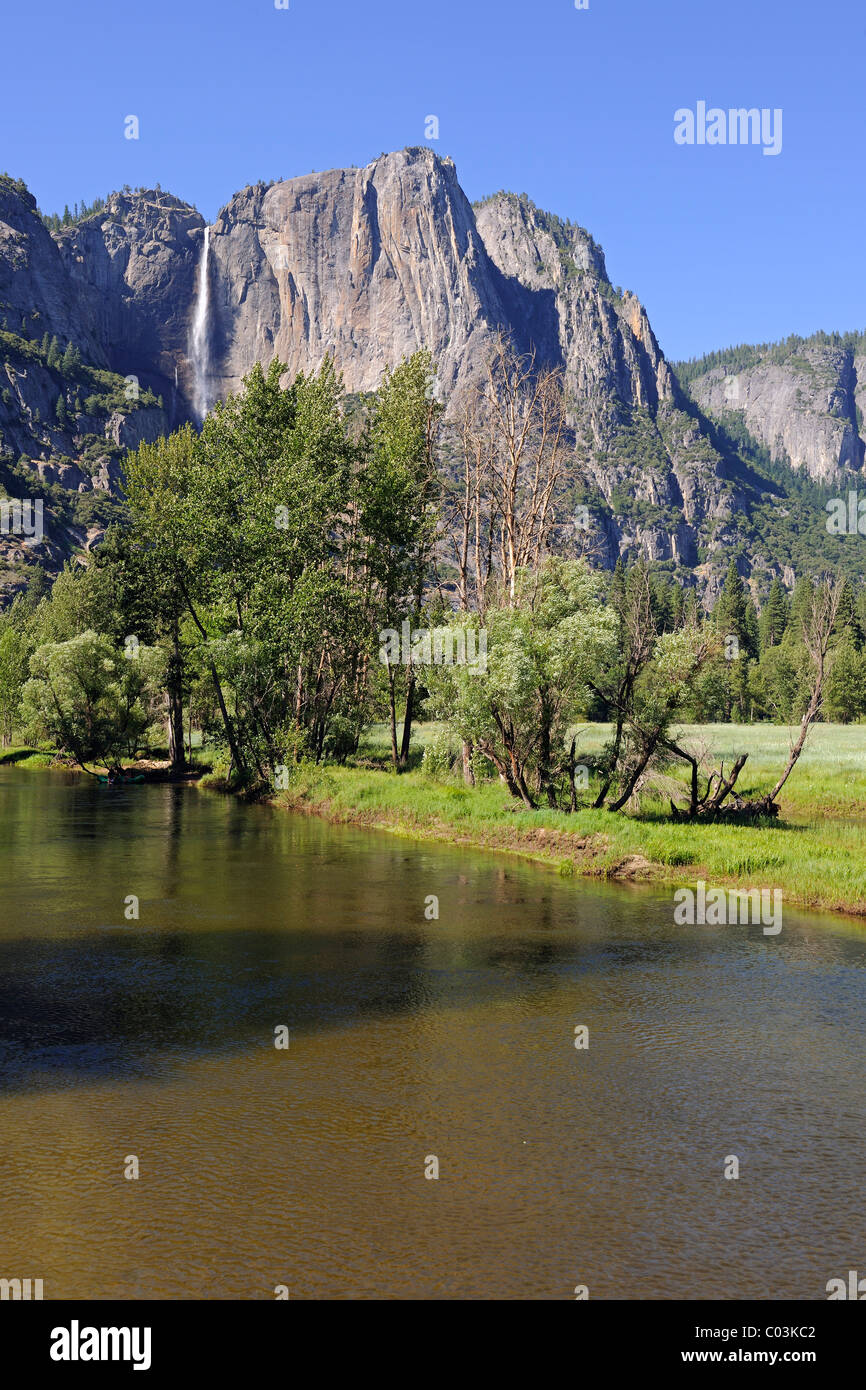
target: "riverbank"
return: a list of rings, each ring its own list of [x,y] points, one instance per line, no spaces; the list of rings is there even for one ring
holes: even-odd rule
[[[50,768],[74,773],[78,775],[104,778],[109,770],[98,764],[88,773],[73,760],[58,753],[21,746],[0,750],[0,765],[14,766],[31,769]],[[181,773],[173,772],[167,760],[148,758],[131,761],[127,760],[124,765],[126,773],[137,781],[158,784],[181,784],[197,782],[204,776],[208,769],[201,766],[194,766]]]
[[[571,815],[543,808],[528,812],[493,781],[468,789],[455,778],[440,780],[418,769],[396,776],[387,769],[382,731],[372,730],[362,749],[364,766],[301,766],[289,790],[276,793],[270,803],[290,811],[400,835],[416,841],[433,841],[505,853],[552,867],[564,876],[677,885],[705,881],[714,886],[781,889],[787,903],[866,918],[866,764],[866,727],[820,727],[782,797],[782,822],[760,826],[673,824],[660,803],[635,817],[584,808]],[[741,779],[745,793],[771,784],[789,735],[782,729],[704,726],[700,732],[716,753],[727,757],[749,745],[751,775]],[[31,767],[57,767],[57,759],[45,751],[13,749],[0,754],[0,763]],[[607,727],[596,724],[582,730],[581,746],[591,753],[602,746]],[[166,764],[153,759],[144,764],[148,781],[171,781]],[[436,725],[418,729],[419,749],[437,734]],[[198,783],[204,769],[200,765],[185,780]],[[220,784],[204,776],[204,786]]]
[[[683,885],[703,879],[710,885],[743,888],[781,888],[786,902],[866,918],[866,824],[858,821],[866,806],[866,728],[843,728],[821,728],[782,798],[782,822],[758,826],[675,824],[660,804],[637,817],[584,808],[571,815],[546,809],[527,811],[494,782],[468,789],[456,781],[438,781],[418,770],[397,775],[374,766],[303,768],[290,789],[276,794],[273,804],[336,822],[384,830],[416,840],[430,840],[507,853],[552,866],[563,875]],[[751,776],[743,778],[744,791],[770,784],[788,740],[787,730],[707,725],[704,735],[716,745],[752,743]],[[584,747],[602,746],[604,725],[584,730]],[[379,752],[375,740],[367,751]]]

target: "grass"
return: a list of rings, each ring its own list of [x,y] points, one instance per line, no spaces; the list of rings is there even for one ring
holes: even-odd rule
[[[812,908],[866,915],[866,726],[817,726],[781,796],[782,820],[753,826],[675,824],[670,818],[666,803],[649,801],[636,816],[583,808],[571,815],[546,809],[527,811],[495,781],[470,789],[457,776],[437,780],[421,770],[425,744],[442,733],[442,726],[424,723],[413,730],[412,769],[396,777],[389,767],[389,737],[383,725],[368,730],[353,766],[301,766],[289,791],[277,793],[273,800],[289,809],[404,835],[505,852],[548,864],[567,875],[686,884],[702,879],[715,886],[782,888],[786,900]],[[750,756],[737,786],[746,794],[770,790],[785,763],[793,731],[776,726],[705,725],[680,728],[679,741],[705,745],[710,753],[729,764],[740,751]],[[0,751],[0,762],[30,767],[51,765],[53,757],[43,750],[19,747]],[[578,758],[598,753],[610,733],[607,725],[584,725],[578,732]],[[195,763],[207,767],[207,750],[196,750]]]
[[[866,816],[866,725],[816,725],[780,798],[784,817],[798,820],[801,815]],[[728,767],[739,753],[748,753],[748,759],[737,785],[743,795],[754,795],[771,789],[783,769],[799,728],[766,724],[751,725],[709,724],[698,726],[677,726],[676,737],[690,747],[703,744],[716,759],[723,758]],[[609,735],[609,725],[587,725],[578,730],[578,748],[585,753],[597,752]]]
[[[436,725],[418,727],[416,768],[399,776],[387,771],[388,741],[385,729],[371,729],[358,752],[363,766],[303,768],[291,790],[277,794],[276,802],[337,821],[385,829],[417,839],[432,839],[508,852],[554,865],[563,873],[622,879],[692,883],[700,879],[719,886],[782,888],[786,899],[809,907],[866,915],[866,825],[857,822],[866,812],[866,726],[820,726],[781,796],[783,821],[751,826],[677,824],[670,820],[662,803],[652,803],[637,817],[584,808],[572,815],[545,809],[527,811],[494,782],[467,789],[457,780],[435,780],[417,769],[423,747],[437,731]],[[773,726],[712,725],[679,730],[682,739],[705,742],[713,753],[728,760],[747,750],[749,776],[740,778],[744,792],[771,788],[787,758],[791,731]],[[577,745],[584,755],[599,751],[608,734],[607,726],[583,726]]]
[[[56,764],[56,757],[54,753],[25,746],[14,746],[7,748],[0,748],[0,765],[14,765],[32,768],[36,767],[41,768],[50,767]]]

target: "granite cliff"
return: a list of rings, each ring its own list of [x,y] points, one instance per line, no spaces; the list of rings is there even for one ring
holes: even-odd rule
[[[817,335],[812,339],[789,339],[785,343],[759,348],[746,347],[715,355],[722,359],[718,364],[688,363],[688,388],[696,404],[720,422],[735,416],[776,462],[784,462],[822,484],[841,484],[851,472],[862,472],[866,451],[864,417],[866,410],[866,340],[850,334],[851,341],[822,341],[828,335]]]
[[[253,365],[279,356],[293,373],[315,369],[332,354],[350,392],[371,391],[388,365],[424,346],[438,365],[441,393],[453,413],[465,389],[481,373],[499,331],[563,372],[575,434],[575,463],[563,495],[561,544],[570,545],[566,503],[587,503],[593,523],[583,545],[601,566],[639,553],[687,572],[712,593],[733,549],[745,573],[777,571],[786,557],[769,558],[753,517],[770,494],[715,423],[732,403],[724,370],[713,368],[681,390],[637,297],[612,286],[601,249],[586,230],[537,209],[526,196],[500,193],[472,207],[460,187],[454,163],[420,147],[382,156],[368,165],[249,187],[233,196],[208,230],[197,210],[161,190],[116,193],[93,215],[50,234],[23,184],[0,179],[0,324],[4,324],[0,448],[5,489],[29,477],[62,492],[117,494],[123,450],[199,414],[200,407],[237,388]],[[806,389],[758,364],[737,376],[737,407],[756,436],[824,478],[863,465],[856,410],[863,396],[863,361],[840,353],[826,411],[817,410],[826,388],[810,382],[809,404],[797,413],[790,402]],[[82,529],[65,515],[58,552],[75,548]],[[206,353],[192,346],[195,313],[204,318]],[[91,522],[86,541],[97,540],[103,512]],[[72,344],[81,365],[67,361]]]

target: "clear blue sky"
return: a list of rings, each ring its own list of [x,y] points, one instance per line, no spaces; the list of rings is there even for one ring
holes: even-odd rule
[[[582,223],[603,244],[612,281],[640,295],[667,356],[677,358],[738,342],[866,326],[866,278],[863,274],[866,16],[861,0],[592,0],[583,12],[569,0],[294,0],[283,11],[268,0],[153,0],[132,5],[111,0],[44,0],[4,7],[4,79],[0,93],[0,167],[25,180],[46,212],[129,185],[156,183],[197,205],[208,219],[244,184],[351,164],[363,165],[383,151],[424,143],[453,158],[470,199],[501,188],[525,191],[541,206]],[[703,100],[711,106],[783,108],[783,151],[776,158],[752,146],[680,147],[673,140],[674,112]],[[122,122],[129,113],[140,117],[140,140],[125,140]],[[439,116],[440,140],[424,142],[425,116]]]

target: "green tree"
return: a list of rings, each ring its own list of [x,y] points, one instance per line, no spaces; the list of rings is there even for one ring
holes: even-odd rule
[[[762,654],[769,648],[780,644],[784,636],[788,622],[789,602],[785,589],[778,577],[774,577],[769,592],[767,600],[761,612],[759,623],[759,647]]]
[[[23,689],[27,678],[29,650],[25,637],[7,621],[0,632],[0,730],[4,747],[10,744],[18,719]]]
[[[492,762],[512,794],[533,809],[540,794],[552,805],[561,804],[564,785],[570,778],[573,793],[573,745],[568,756],[564,744],[566,732],[590,698],[590,685],[615,658],[618,632],[614,614],[600,601],[597,578],[581,561],[548,560],[538,575],[522,569],[516,577],[514,602],[486,610],[486,663],[436,665],[425,675],[436,709],[460,739],[471,744]],[[452,630],[478,630],[478,617],[459,613],[451,619]]]
[[[160,680],[159,653],[141,647],[135,660],[126,659],[107,635],[86,631],[66,642],[45,644],[37,649],[30,661],[31,676],[23,688],[22,716],[35,737],[48,739],[59,749],[71,755],[84,770],[91,771],[87,764],[115,765],[122,757],[135,757],[152,719],[152,702]]]
[[[231,758],[231,771],[243,782],[271,779],[272,769],[305,749],[321,757],[329,721],[339,714],[358,668],[359,644],[371,645],[369,626],[359,619],[363,604],[354,584],[346,538],[351,512],[350,450],[341,409],[342,384],[329,358],[315,377],[300,376],[287,388],[280,384],[286,367],[275,360],[266,373],[257,365],[245,380],[242,391],[215,406],[198,437],[189,427],[154,445],[144,445],[126,461],[127,487],[135,537],[179,599],[196,644],[193,660],[207,673]]]
[[[825,711],[830,719],[845,724],[850,723],[866,712],[866,661],[863,654],[858,652],[851,634],[847,631],[832,655],[825,699]]]
[[[77,371],[81,364],[81,356],[80,351],[76,345],[69,341],[62,356],[61,363],[61,370],[65,376],[74,375]]]
[[[373,399],[365,439],[365,463],[360,476],[360,519],[368,570],[379,592],[384,627],[398,629],[404,620],[419,622],[436,532],[438,483],[435,461],[436,427],[441,408],[431,397],[432,362],[428,352],[418,352],[388,373]],[[398,749],[396,706],[398,668],[391,661],[386,664],[392,756],[394,767],[407,765],[417,676],[412,665],[406,673],[405,704],[401,744]]]

